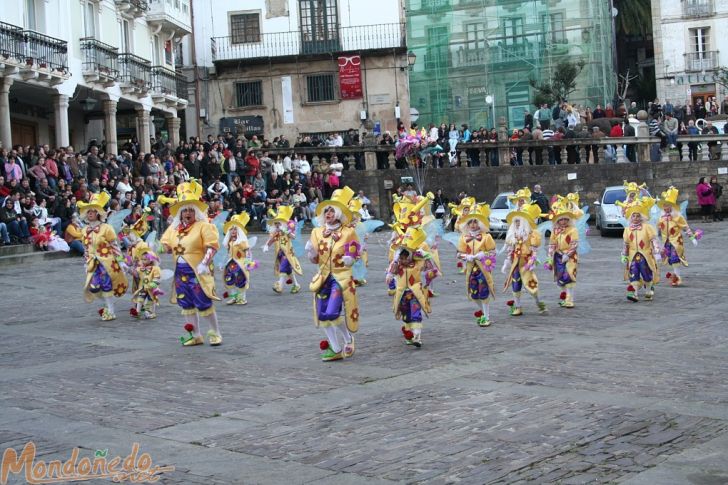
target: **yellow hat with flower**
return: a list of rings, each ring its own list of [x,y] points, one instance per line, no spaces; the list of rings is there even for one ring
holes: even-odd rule
[[[648,196],[640,197],[629,204],[625,206],[625,217],[629,219],[634,213],[640,213],[644,218],[649,218],[651,209],[655,204],[655,199]]]
[[[566,217],[572,219],[578,219],[584,214],[579,207],[579,197],[577,193],[571,193],[566,196],[557,195],[557,199],[552,205],[551,209],[548,215],[549,219],[556,221],[559,219]]]
[[[293,217],[294,208],[292,206],[280,205],[277,212],[273,212],[270,219],[267,220],[268,225],[278,223],[287,224]]]
[[[513,204],[518,205],[518,202],[522,200],[525,203],[530,203],[532,195],[530,190],[528,187],[524,187],[516,192],[515,194],[508,196],[508,200]]]
[[[525,219],[529,224],[532,228],[536,229],[536,223],[538,219],[542,215],[540,207],[536,204],[527,203],[523,205],[520,209],[515,209],[508,213],[506,219],[508,224],[511,224],[515,217],[521,217]]]
[[[624,189],[627,194],[633,193],[640,196],[641,191],[647,187],[645,183],[639,185],[635,182],[629,182],[624,179],[623,184]]]
[[[347,224],[351,222],[352,214],[349,208],[349,204],[356,193],[349,187],[345,185],[345,187],[335,190],[329,200],[322,201],[316,208],[316,217],[322,214],[326,207],[332,206],[339,209],[341,211],[342,219],[342,223]]]
[[[470,209],[467,215],[461,216],[459,221],[460,227],[466,224],[472,220],[476,220],[482,223],[487,230],[490,226],[490,221],[489,219],[491,211],[489,204],[481,203],[483,204],[474,204]]]
[[[246,227],[250,220],[250,215],[246,212],[242,212],[242,213],[232,216],[230,220],[225,223],[222,230],[226,233],[234,226],[237,227],[245,233],[247,234]]]
[[[100,192],[91,194],[90,199],[88,203],[82,202],[78,202],[77,205],[81,217],[85,216],[88,210],[96,210],[99,215],[105,219],[107,214],[105,208],[111,198],[109,193],[104,191]]]
[[[418,227],[409,227],[403,236],[399,239],[399,245],[409,251],[413,252],[419,249],[425,242],[427,238],[425,231]]]
[[[667,206],[669,206],[673,208],[680,209],[677,199],[679,195],[679,190],[673,186],[671,186],[665,191],[661,193],[660,199],[656,202],[659,207],[663,209]]]
[[[193,205],[199,209],[202,213],[207,213],[208,207],[201,199],[203,192],[203,187],[194,179],[178,185],[175,198],[161,196],[158,200],[161,204],[170,204],[170,213],[175,218],[181,208],[188,205]]]

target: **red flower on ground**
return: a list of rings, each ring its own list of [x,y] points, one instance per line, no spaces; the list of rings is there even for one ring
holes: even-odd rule
[[[635,290],[634,286],[630,284],[627,288],[627,291],[632,292],[636,291]]]
[[[194,330],[194,325],[190,323],[186,323],[184,326],[184,329],[189,332],[195,331]]]
[[[290,278],[289,277],[286,281],[286,285],[287,284],[289,285],[293,283],[293,280]]]
[[[561,300],[565,300],[567,296],[567,294],[565,291],[560,293],[560,298]]]
[[[414,339],[414,335],[412,331],[410,330],[405,330],[404,335],[405,339],[410,340]]]
[[[508,300],[506,303],[507,306],[511,306],[511,308],[514,304],[515,303],[514,300]]]
[[[483,312],[481,310],[477,310],[479,311],[474,312],[474,316],[477,318],[479,318],[483,316]]]
[[[103,315],[104,309],[105,308],[100,308],[98,311],[98,313],[100,316]]]
[[[129,311],[130,315],[134,317],[138,316],[139,313],[138,313],[137,309],[133,307]]]
[[[329,347],[329,342],[326,340],[321,340],[319,345],[320,349],[320,350],[324,351],[328,349]]]
[[[223,293],[223,298],[227,298],[229,297],[229,293],[227,291]]]

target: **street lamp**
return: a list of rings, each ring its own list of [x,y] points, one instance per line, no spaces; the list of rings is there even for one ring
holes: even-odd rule
[[[416,55],[411,49],[407,54],[407,63],[410,70],[412,70],[413,67],[416,62]]]

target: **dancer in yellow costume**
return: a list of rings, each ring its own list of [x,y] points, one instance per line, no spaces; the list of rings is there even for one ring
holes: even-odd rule
[[[553,222],[553,229],[549,238],[548,253],[548,259],[544,265],[546,269],[553,272],[554,278],[558,287],[563,289],[559,305],[565,308],[574,308],[574,290],[577,279],[579,232],[575,225],[575,221],[583,215],[578,206],[578,194],[568,194],[567,197],[557,196],[557,200],[552,206],[549,217]]]
[[[145,319],[152,319],[156,318],[156,311],[160,296],[164,294],[160,287],[161,277],[160,260],[156,253],[143,242],[135,247],[137,261],[133,270],[133,274],[138,283],[137,289],[133,292],[133,300],[135,304],[133,316],[140,316]]]
[[[492,237],[489,233],[489,223],[490,207],[486,204],[476,204],[467,215],[461,218],[460,237],[457,248],[457,258],[465,263],[466,287],[468,298],[477,304],[479,308],[474,314],[477,324],[482,327],[487,327],[493,322],[490,318],[489,302],[494,299],[495,294],[492,273],[496,263],[496,246]]]
[[[102,298],[106,306],[98,311],[102,321],[116,320],[113,297],[121,297],[127,292],[128,284],[125,272],[127,267],[117,241],[117,236],[113,228],[104,222],[107,215],[105,207],[111,198],[107,191],[92,195],[88,203],[81,202],[77,204],[81,218],[88,224],[83,230],[83,243],[85,248],[86,276],[84,287],[84,298],[89,304],[96,298]]]
[[[393,299],[393,311],[397,320],[403,321],[402,331],[407,344],[420,348],[422,341],[423,315],[427,316],[431,311],[428,293],[426,289],[427,284],[438,276],[439,272],[431,256],[425,249],[427,235],[421,228],[410,227],[399,241],[395,255],[387,271],[386,279],[388,283],[394,280],[396,289]]]
[[[540,300],[538,282],[535,272],[537,250],[541,244],[541,237],[540,232],[536,230],[536,221],[541,215],[539,206],[535,204],[525,203],[508,213],[507,220],[509,226],[505,240],[507,256],[502,268],[502,273],[507,276],[504,287],[504,292],[510,284],[513,294],[513,299],[508,302],[511,316],[522,316],[521,299],[521,294],[523,287],[533,297],[537,304],[539,313],[544,314],[547,310],[545,303]]]
[[[519,209],[525,205],[531,203],[532,199],[532,193],[528,187],[523,187],[525,188],[520,189],[512,195],[508,196],[508,200],[515,209]]]
[[[677,199],[680,192],[672,185],[667,191],[663,192],[657,204],[662,210],[657,228],[663,244],[662,252],[663,264],[670,266],[670,270],[665,277],[671,282],[671,286],[675,287],[682,285],[682,278],[680,274],[680,266],[689,266],[685,254],[683,232],[689,237],[693,245],[697,246],[702,233],[701,231],[692,231],[682,214]]]
[[[295,275],[302,275],[302,268],[299,261],[294,252],[292,241],[296,236],[296,223],[293,219],[294,208],[290,206],[280,206],[277,213],[273,214],[272,218],[267,221],[268,226],[269,238],[263,248],[263,252],[268,252],[272,244],[275,256],[274,273],[279,279],[273,284],[273,290],[277,293],[282,293],[285,284],[292,284],[290,292],[294,294],[299,292],[301,288]]]
[[[318,227],[314,228],[310,238],[305,247],[306,254],[311,262],[318,265],[318,271],[311,281],[309,288],[313,293],[313,314],[316,327],[323,328],[327,339],[320,341],[321,357],[323,361],[340,360],[353,355],[355,351],[354,333],[358,331],[359,323],[359,306],[355,284],[352,273],[352,266],[361,256],[361,244],[354,229],[350,225],[353,218],[348,206],[354,194],[348,186],[334,191],[330,200],[323,201],[316,207],[316,215],[319,219]]]
[[[625,201],[616,201],[614,204],[621,208],[623,217],[626,215],[626,207],[633,203],[636,199],[642,195],[643,191],[646,191],[647,187],[645,183],[639,185],[635,182],[629,182],[624,179],[623,185],[626,195]]]
[[[160,241],[166,252],[171,253],[175,262],[174,281],[170,297],[170,301],[179,305],[186,320],[185,328],[189,333],[189,338],[181,337],[184,346],[200,345],[205,343],[200,331],[200,319],[206,319],[210,328],[206,335],[211,346],[220,345],[223,341],[216,312],[213,303],[220,300],[216,293],[213,263],[213,257],[219,249],[219,237],[217,228],[207,218],[208,207],[201,199],[203,188],[196,180],[177,185],[176,198],[160,197],[160,203],[171,204],[170,211],[173,221],[164,233]]]
[[[249,213],[243,212],[232,217],[224,226],[225,237],[222,245],[227,249],[228,259],[225,263],[223,273],[223,278],[226,288],[223,298],[230,298],[226,301],[227,305],[247,305],[246,293],[250,285],[250,274],[249,269],[254,264],[251,256],[246,227],[250,219]]]
[[[133,305],[129,312],[132,318],[140,318],[143,314],[143,305],[138,304],[144,301],[144,296],[138,296],[140,285],[140,276],[136,269],[142,265],[142,256],[149,247],[143,238],[149,231],[148,221],[146,215],[148,214],[143,214],[140,218],[131,225],[124,228],[121,232],[126,234],[126,239],[128,242],[126,253],[126,261],[130,270],[131,282],[132,301]]]
[[[455,218],[453,225],[453,232],[460,232],[461,222],[461,218],[468,215],[469,211],[476,203],[476,199],[473,197],[463,197],[459,204],[449,203],[448,205],[451,210],[451,217]],[[462,275],[465,271],[465,266],[462,260],[458,260],[457,263],[458,272]]]
[[[625,265],[624,278],[628,283],[626,298],[634,303],[639,301],[639,290],[644,287],[645,291],[644,299],[653,300],[655,286],[659,281],[659,275],[657,264],[661,259],[661,253],[656,230],[649,222],[649,213],[655,201],[652,197],[644,196],[635,199],[625,207],[625,213],[630,225],[624,230],[623,239],[624,243],[622,251],[621,260]]]

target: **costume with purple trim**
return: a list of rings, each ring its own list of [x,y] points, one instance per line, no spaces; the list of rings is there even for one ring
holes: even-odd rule
[[[290,206],[280,206],[277,213],[273,213],[271,218],[267,221],[270,237],[263,248],[263,252],[268,252],[272,244],[275,256],[274,267],[274,273],[278,279],[273,285],[273,290],[277,293],[282,293],[285,284],[291,284],[291,293],[298,293],[301,288],[295,275],[302,275],[302,268],[293,248],[293,240],[296,236],[296,223],[293,219],[294,208]]]
[[[660,278],[657,264],[661,259],[660,249],[655,228],[648,222],[650,210],[654,204],[655,200],[648,196],[635,198],[631,203],[625,206],[625,215],[630,224],[624,229],[623,239],[624,243],[622,251],[621,261],[625,265],[624,278],[628,283],[626,296],[628,300],[635,302],[639,301],[639,290],[644,287],[645,291],[644,299],[652,300],[654,296],[654,289]]]
[[[682,278],[680,274],[680,266],[688,266],[685,252],[683,232],[689,237],[693,245],[697,246],[702,234],[700,230],[693,232],[682,214],[677,200],[679,193],[678,189],[671,186],[667,191],[663,192],[657,204],[662,210],[657,228],[663,244],[662,253],[663,263],[671,268],[665,277],[670,280],[671,286],[676,287],[682,285]]]
[[[247,305],[246,293],[250,285],[250,269],[253,265],[247,234],[246,226],[250,219],[249,213],[243,212],[232,217],[224,226],[225,240],[229,257],[224,266],[223,277],[226,289],[225,298],[229,298],[226,304]]]

